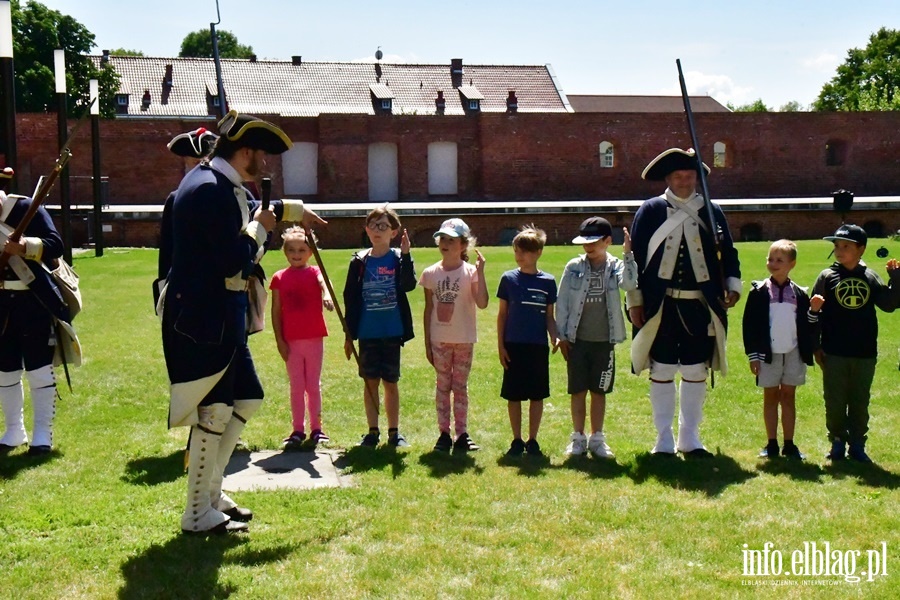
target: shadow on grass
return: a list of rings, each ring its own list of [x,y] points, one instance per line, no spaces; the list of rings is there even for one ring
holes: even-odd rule
[[[470,453],[464,452],[447,453],[438,451],[431,451],[420,456],[419,461],[420,464],[429,468],[429,476],[436,478],[440,478],[454,474],[462,474],[469,470],[476,475],[480,475],[484,472],[484,468],[476,463],[474,458]]]
[[[755,472],[743,469],[734,459],[718,451],[713,457],[683,460],[679,457],[670,457],[643,453],[636,456],[635,465],[630,474],[635,483],[640,484],[652,479],[677,489],[683,489],[701,492],[710,497],[718,496],[728,486],[742,483],[757,476]]]
[[[20,472],[35,468],[64,456],[55,448],[48,454],[33,456],[27,455],[27,449],[24,451],[16,451],[0,454],[0,479],[14,479]]]
[[[520,475],[531,477],[535,477],[544,476],[546,469],[551,468],[550,458],[546,455],[539,457],[535,457],[527,455],[517,456],[508,456],[504,454],[497,459],[498,466],[505,467],[517,467]]]
[[[391,468],[393,479],[398,478],[406,468],[406,451],[398,451],[394,446],[384,445],[377,448],[355,446],[349,449],[334,462],[335,466],[342,471],[349,468],[351,473],[360,473],[372,470],[382,470],[387,467]]]
[[[820,465],[806,461],[802,461],[793,459],[778,459],[774,460],[762,459],[758,466],[758,470],[772,475],[784,475],[796,480],[818,483],[822,483],[822,477],[826,472]]]
[[[594,478],[609,479],[617,478],[628,474],[630,470],[626,466],[619,464],[613,459],[602,459],[590,458],[587,456],[567,456],[561,466],[568,469],[582,472]]]
[[[285,451],[257,461],[254,464],[268,473],[278,474],[283,473],[288,473],[296,469],[304,470],[311,479],[322,479],[322,474],[313,463],[319,456],[313,452]],[[247,468],[251,462],[249,453],[234,453],[226,471],[226,475],[238,472]],[[234,458],[240,458],[240,462],[236,462]],[[246,462],[243,461],[246,456]]]
[[[143,552],[122,564],[121,570],[125,583],[118,593],[118,598],[126,600],[145,598],[189,598],[201,600],[230,597],[240,591],[234,586],[223,584],[219,581],[219,570],[224,563],[253,567],[282,560],[298,549],[298,545],[287,545],[271,548],[238,550],[231,556],[226,558],[225,553],[249,541],[248,535],[237,534],[203,537],[178,535],[165,543],[152,545]]]
[[[177,450],[166,456],[152,456],[133,459],[126,464],[125,471],[121,478],[124,482],[136,485],[147,485],[151,486],[175,481],[185,473],[184,464],[185,450]]]
[[[825,467],[823,471],[836,479],[853,478],[857,479],[859,483],[873,487],[881,487],[894,490],[900,488],[900,475],[887,470],[875,464],[865,464],[850,460],[835,461]]]

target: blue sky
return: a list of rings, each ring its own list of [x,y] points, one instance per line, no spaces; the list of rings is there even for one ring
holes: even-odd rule
[[[333,0],[329,2],[302,0],[218,0],[222,21],[218,28],[232,31],[241,43],[251,45],[260,58],[285,59],[297,54],[310,61],[371,60],[380,45],[385,61],[413,63],[449,63],[451,58],[462,58],[468,64],[551,64],[566,94],[679,94],[675,59],[680,57],[690,92],[710,95],[723,103],[745,104],[760,98],[775,110],[792,99],[808,106],[852,47],[865,47],[871,34],[881,27],[900,28],[900,0],[864,0],[696,1],[691,2],[571,0],[557,4],[546,0],[454,0],[446,3],[432,0]],[[44,5],[74,17],[95,34],[98,47],[142,50],[146,56],[176,56],[185,35],[216,20],[216,0],[43,0]]]

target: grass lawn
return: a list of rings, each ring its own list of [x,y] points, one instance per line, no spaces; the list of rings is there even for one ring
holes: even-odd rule
[[[179,534],[186,487],[181,459],[187,430],[166,430],[167,380],[150,290],[158,256],[155,250],[110,249],[103,258],[77,257],[86,308],[76,321],[87,359],[73,374],[74,394],[64,390],[58,405],[54,454],[42,459],[28,458],[22,449],[0,459],[0,598],[445,598],[595,598],[844,597],[895,598],[900,594],[898,518],[900,503],[900,410],[897,366],[900,325],[896,316],[881,314],[880,357],[872,394],[869,449],[878,466],[827,465],[820,370],[812,369],[797,398],[797,444],[808,456],[806,463],[762,462],[755,457],[765,442],[761,391],[755,388],[742,348],[740,326],[743,302],[730,312],[729,372],[709,394],[702,439],[718,457],[706,462],[654,461],[647,454],[655,439],[646,380],[629,374],[628,342],[619,346],[616,390],[608,399],[606,431],[616,462],[564,456],[571,425],[562,357],[551,357],[551,389],[539,438],[548,461],[503,459],[511,438],[505,403],[499,396],[501,369],[496,356],[496,288],[501,272],[515,266],[510,248],[485,248],[491,304],[478,316],[480,339],[470,380],[470,432],[483,450],[461,458],[431,453],[437,432],[433,395],[434,376],[421,343],[422,291],[411,294],[418,337],[402,351],[401,428],[413,446],[406,451],[354,447],[366,429],[360,381],[342,353],[342,337],[336,316],[329,313],[323,386],[325,428],[356,486],[344,489],[239,493],[236,499],[256,512],[249,535],[200,540]],[[287,380],[270,328],[250,341],[268,400],[244,433],[244,441],[253,449],[276,449],[291,430]],[[831,572],[862,576],[862,582],[849,585],[842,576],[784,575],[812,542],[820,551],[829,543]],[[828,263],[829,242],[802,242],[794,280],[808,286]],[[765,277],[766,244],[739,244],[745,283]],[[769,543],[768,565],[782,561],[782,576],[748,576],[744,570],[747,553]],[[326,250],[322,256],[338,290],[342,289],[350,251]],[[579,247],[547,248],[540,266],[557,277]],[[868,581],[868,550],[886,556],[885,572]],[[413,248],[418,273],[439,258],[435,248]],[[283,255],[272,252],[264,259],[268,273],[283,266]],[[874,239],[867,256],[885,278]]]

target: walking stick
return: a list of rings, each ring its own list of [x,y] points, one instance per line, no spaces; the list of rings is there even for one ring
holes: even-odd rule
[[[330,295],[340,322],[342,326],[345,336],[349,336],[349,330],[342,310],[335,294],[333,286],[329,277],[316,244],[312,232],[308,226],[303,225],[306,235],[308,244],[312,251],[320,270],[327,289]],[[379,404],[377,394],[377,385],[374,391],[372,390],[368,379],[363,377],[365,384],[367,394],[364,395],[365,400],[374,410],[375,414],[379,414]],[[350,339],[351,353],[358,367],[362,368],[361,361],[355,345]]]

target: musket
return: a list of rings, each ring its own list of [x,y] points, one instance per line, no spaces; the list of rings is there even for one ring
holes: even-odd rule
[[[59,155],[51,172],[42,182],[40,187],[32,199],[31,204],[15,229],[8,238],[11,242],[20,240],[26,229],[36,214],[63,170],[71,158],[72,154],[69,146],[90,113],[90,109],[97,98],[93,98],[76,123],[62,147]],[[7,266],[10,255],[5,249],[0,256],[0,273]]]
[[[699,141],[697,137],[692,111],[680,60],[676,59],[680,85],[687,122],[693,148],[698,164],[698,170],[701,187],[701,191],[707,211],[712,231],[719,273],[722,285],[723,294],[726,290],[724,272],[721,258],[722,254],[721,245],[722,234],[718,228],[710,196],[706,173],[701,156]]]
[[[335,294],[333,286],[325,268],[312,232],[308,226],[303,225],[307,239],[307,243],[312,251],[328,291],[331,296],[337,315],[344,331],[345,335],[349,336],[349,329],[347,325],[345,317]],[[370,388],[369,380],[363,377],[365,384],[367,393],[364,397],[364,401],[372,403],[377,415],[379,404],[377,390],[377,383],[374,393]],[[351,353],[358,367],[362,366],[355,344],[351,341]]]

